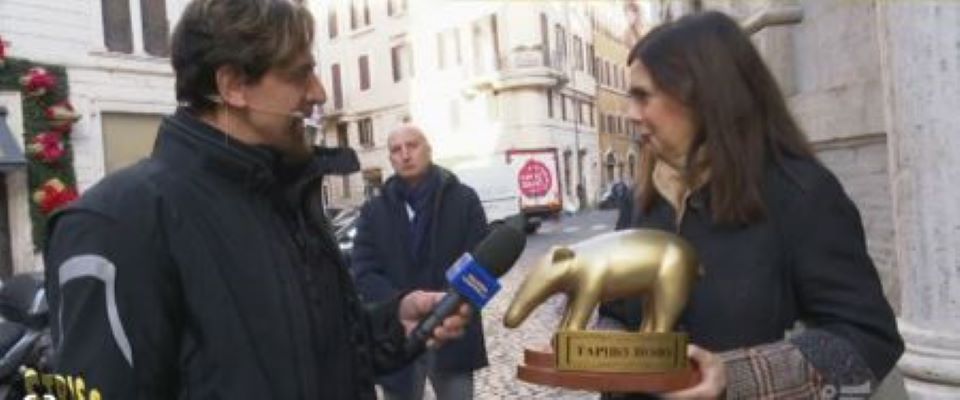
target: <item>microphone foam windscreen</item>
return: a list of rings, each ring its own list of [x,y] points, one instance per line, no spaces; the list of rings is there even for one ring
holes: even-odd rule
[[[472,254],[477,262],[488,270],[492,275],[498,278],[507,272],[517,260],[524,249],[526,242],[526,235],[520,231],[506,224],[501,224],[492,230],[483,241],[479,243]]]

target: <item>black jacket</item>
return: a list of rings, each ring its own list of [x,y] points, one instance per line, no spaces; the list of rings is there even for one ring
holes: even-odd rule
[[[56,372],[84,379],[86,387],[99,389],[104,399],[242,398],[257,399],[373,399],[373,374],[400,366],[403,331],[396,316],[396,301],[368,311],[362,308],[332,239],[315,192],[323,173],[331,168],[329,154],[319,155],[307,165],[283,167],[277,154],[264,148],[245,146],[181,110],[162,122],[154,152],[148,159],[104,179],[51,222],[52,236],[46,255],[48,291],[58,350]]]
[[[708,187],[690,195],[686,214],[677,228],[674,223],[675,211],[664,199],[658,198],[651,211],[646,213],[634,208],[632,200],[625,204],[617,224],[618,228],[652,228],[676,233],[689,240],[698,253],[706,274],[696,285],[678,328],[689,332],[692,342],[716,352],[780,341],[798,320],[805,324],[808,333],[825,332],[844,341],[859,357],[860,368],[867,367],[878,381],[892,369],[904,348],[892,310],[884,296],[876,270],[868,254],[859,212],[835,177],[815,160],[786,159],[782,166],[770,166],[762,183],[767,215],[766,221],[745,226],[722,225],[712,222]],[[827,374],[837,369],[833,356],[802,334],[790,339],[817,369]],[[641,315],[639,301],[605,303],[600,313],[622,320],[631,326],[638,326]]]
[[[352,267],[359,291],[366,300],[377,301],[388,299],[400,292],[417,289],[446,290],[445,270],[464,253],[472,250],[487,233],[486,218],[477,194],[473,189],[461,183],[453,173],[436,166],[439,170],[441,182],[430,207],[433,213],[426,238],[426,258],[423,264],[414,264],[407,240],[409,219],[404,202],[400,197],[399,180],[395,175],[386,182],[380,195],[368,201],[363,207],[359,218],[352,256]],[[488,365],[480,316],[477,312],[462,338],[444,344],[437,354],[437,369],[444,371],[469,371]]]

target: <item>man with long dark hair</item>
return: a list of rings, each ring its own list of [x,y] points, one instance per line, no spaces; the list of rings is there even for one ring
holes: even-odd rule
[[[790,114],[776,83],[747,36],[732,19],[715,11],[687,16],[654,29],[635,45],[629,56],[630,77],[628,117],[638,125],[645,154],[633,198],[622,209],[616,228],[649,228],[673,231],[691,242],[702,260],[705,276],[698,282],[679,324],[691,336],[690,356],[704,374],[701,384],[670,395],[683,398],[817,398],[829,384],[836,390],[844,385],[875,388],[891,369],[904,349],[893,313],[883,294],[875,267],[867,253],[859,212],[832,173],[819,162]],[[600,312],[634,326],[639,325],[642,307],[632,300],[606,304]],[[800,322],[807,328],[786,340],[784,333]]]
[[[69,382],[70,398],[141,399],[209,398],[258,399],[374,399],[373,375],[401,367],[408,359],[402,348],[406,332],[437,303],[442,293],[402,292],[369,309],[360,303],[329,230],[318,194],[323,174],[357,165],[356,156],[312,148],[306,140],[302,118],[326,100],[311,51],[314,29],[312,17],[301,3],[289,0],[195,0],[187,6],[173,34],[171,59],[176,78],[176,96],[183,106],[162,122],[153,153],[148,159],[104,179],[51,221],[52,236],[46,253],[47,281],[55,340],[57,381]],[[465,307],[434,332],[439,341],[459,336],[470,313]]]

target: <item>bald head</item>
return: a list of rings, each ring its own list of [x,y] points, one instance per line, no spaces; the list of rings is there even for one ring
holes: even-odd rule
[[[427,174],[432,163],[431,148],[422,130],[411,124],[404,124],[397,128],[389,134],[387,142],[390,162],[397,176],[413,187],[419,184]]]

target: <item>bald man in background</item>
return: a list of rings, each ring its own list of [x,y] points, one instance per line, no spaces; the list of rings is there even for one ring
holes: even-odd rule
[[[424,289],[447,290],[445,271],[462,254],[472,249],[487,233],[486,218],[477,194],[473,189],[460,182],[454,174],[432,163],[432,150],[423,131],[413,124],[405,124],[394,130],[388,137],[389,158],[395,173],[385,183],[379,195],[367,201],[362,209],[352,255],[353,274],[361,296],[368,302],[381,302],[411,290]],[[444,348],[426,353],[410,366],[380,380],[386,399],[422,399],[425,381],[428,376],[439,400],[473,399],[473,371],[488,365],[480,315],[478,310],[474,323],[468,326],[462,338],[449,342]]]

